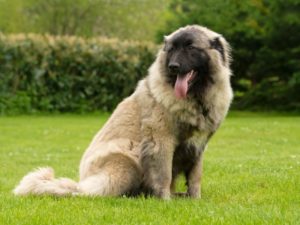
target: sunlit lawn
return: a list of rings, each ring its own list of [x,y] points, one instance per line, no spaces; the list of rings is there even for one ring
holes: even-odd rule
[[[79,162],[82,154],[94,134],[103,125],[108,115],[72,115],[0,117],[0,223],[9,225],[18,224],[38,225],[49,224],[123,224],[134,225],[151,224],[155,225],[164,224],[168,225],[177,224],[226,224],[230,225],[241,224],[300,224],[300,116],[291,115],[248,113],[235,112],[230,115],[217,133],[213,138],[205,155],[202,200],[182,199],[178,198],[167,202],[151,198],[96,198],[74,197],[64,198],[42,197],[14,197],[11,192],[14,187],[25,174],[34,168],[47,165],[54,168],[58,176],[64,176],[77,179]],[[181,180],[178,190],[184,190],[184,184]]]

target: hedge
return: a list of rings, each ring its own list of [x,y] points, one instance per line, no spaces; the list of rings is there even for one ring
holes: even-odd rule
[[[147,69],[154,59],[157,50],[157,46],[151,43],[145,43],[129,41],[120,41],[116,39],[97,38],[85,39],[79,37],[67,36],[60,37],[47,35],[24,34],[14,35],[6,35],[0,34],[0,113],[29,113],[38,111],[45,112],[73,112],[106,111],[112,110],[121,99],[133,92],[137,81],[147,73]]]

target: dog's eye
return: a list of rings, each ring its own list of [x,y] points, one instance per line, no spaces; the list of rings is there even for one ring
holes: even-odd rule
[[[196,48],[192,45],[188,45],[187,48],[187,49],[192,50]]]
[[[175,49],[172,45],[170,48],[169,46],[168,52],[171,52]]]

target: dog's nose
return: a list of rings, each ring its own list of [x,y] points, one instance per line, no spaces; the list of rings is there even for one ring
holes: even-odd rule
[[[175,73],[179,71],[180,66],[179,63],[175,62],[170,62],[172,63],[169,63],[168,67],[170,70],[170,71]]]

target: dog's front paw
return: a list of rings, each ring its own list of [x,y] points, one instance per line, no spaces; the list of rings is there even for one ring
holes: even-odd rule
[[[189,188],[187,194],[189,197],[196,199],[200,199],[201,197],[201,193],[199,189],[200,188]]]
[[[166,200],[170,200],[171,198],[171,194],[169,189],[158,189],[160,190],[155,190],[154,193],[155,196],[161,199]]]

